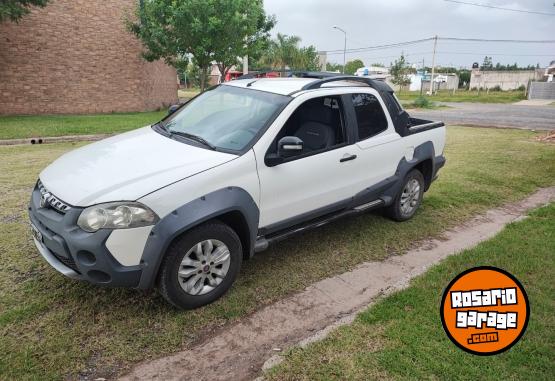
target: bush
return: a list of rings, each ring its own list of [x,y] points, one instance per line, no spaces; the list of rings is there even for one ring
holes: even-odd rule
[[[428,98],[421,96],[420,96],[414,100],[414,106],[418,108],[429,108],[433,105],[432,104],[428,99]]]
[[[490,91],[498,92],[503,90],[501,88],[499,85],[497,85],[495,86],[491,88],[490,87]]]
[[[523,91],[527,88],[526,87],[525,85],[522,85],[518,87],[517,90],[522,91]]]

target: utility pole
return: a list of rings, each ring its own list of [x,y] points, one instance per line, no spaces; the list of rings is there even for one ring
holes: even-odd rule
[[[422,72],[420,80],[421,80],[420,95],[421,96],[422,96],[423,80],[423,79],[425,72],[425,61],[423,56],[422,63]]]
[[[343,63],[342,74],[346,73],[345,72],[346,60],[346,55],[347,39],[347,35],[346,31],[341,28],[337,26],[333,26],[333,29],[336,29],[344,33],[344,46],[343,59]]]
[[[437,44],[438,37],[437,34],[434,38],[434,43],[432,61],[431,73],[430,84],[430,95],[433,95],[433,80],[435,68],[435,59]]]

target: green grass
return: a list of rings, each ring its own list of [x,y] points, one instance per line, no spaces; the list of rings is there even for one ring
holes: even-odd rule
[[[141,127],[156,122],[165,116],[167,112],[166,110],[151,112],[129,113],[100,114],[90,115],[52,115],[30,116],[0,116],[0,139],[8,139],[38,137],[50,137],[72,135],[103,134],[108,134],[119,133]]]
[[[403,107],[406,109],[440,109],[451,108],[451,107],[444,105],[439,105],[436,103],[431,101],[429,97],[418,97],[411,101],[403,101]]]
[[[178,92],[178,97],[181,98],[192,98],[199,94],[200,93],[200,89],[194,88],[191,88],[187,89],[179,89]]]
[[[412,221],[397,224],[376,214],[367,214],[335,223],[279,243],[245,263],[236,284],[226,296],[214,304],[194,311],[180,312],[173,309],[154,292],[100,288],[66,279],[51,269],[38,255],[32,243],[27,221],[26,208],[31,191],[39,172],[50,162],[60,155],[84,143],[0,147],[0,191],[3,206],[0,215],[0,379],[57,379],[83,376],[108,377],[121,373],[131,364],[146,359],[164,355],[187,347],[215,329],[243,317],[259,308],[302,289],[316,281],[351,269],[363,261],[380,260],[408,249],[418,240],[437,235],[449,227],[466,220],[476,213],[504,202],[520,199],[538,188],[555,184],[555,146],[534,141],[536,133],[529,131],[449,127],[446,155],[448,162],[437,181],[425,196],[423,206]]]
[[[523,91],[490,91],[488,95],[486,91],[481,90],[480,92],[476,91],[458,90],[454,95],[452,91],[443,90],[432,96],[428,96],[426,97],[432,101],[455,102],[491,103],[513,103],[521,100],[526,99]],[[404,91],[402,92],[396,92],[396,94],[401,101],[413,101],[420,97],[420,92],[410,92]]]
[[[547,207],[534,211],[528,219],[510,225],[494,238],[460,254],[444,261],[413,281],[409,288],[385,298],[359,315],[352,325],[342,327],[320,342],[315,343],[306,348],[296,348],[288,352],[283,363],[269,371],[268,380],[365,380],[374,379],[505,380],[552,380],[555,373],[555,307],[553,300],[555,287],[555,202]],[[505,269],[517,277],[523,284],[528,294],[531,306],[531,316],[527,331],[519,343],[505,353],[489,357],[476,356],[463,352],[449,340],[443,330],[439,314],[439,306],[443,290],[457,274],[469,268],[481,265],[490,265]]]

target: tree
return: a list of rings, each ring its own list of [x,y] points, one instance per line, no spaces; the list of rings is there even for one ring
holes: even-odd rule
[[[345,68],[345,74],[354,75],[357,69],[361,68],[365,66],[362,60],[358,59],[354,59],[356,60],[349,61],[346,63]]]
[[[273,17],[266,17],[262,0],[150,0],[145,2],[137,9],[136,20],[128,22],[129,29],[141,40],[145,48],[142,56],[149,61],[164,59],[166,63],[182,71],[187,69],[189,58],[200,68],[200,82],[201,91],[205,90],[208,71],[212,61],[216,61],[222,75],[225,76],[230,67],[236,63],[238,58],[260,49],[275,21]]]
[[[261,55],[263,50],[267,49],[269,43],[270,31],[274,26],[276,22],[273,16],[267,18],[263,6],[263,1],[259,0],[229,0],[225,1],[216,1],[218,8],[215,13],[221,16],[221,20],[214,20],[215,28],[225,35],[230,37],[226,38],[217,39],[216,49],[213,58],[216,62],[223,79],[226,76],[229,69],[237,63],[238,58],[247,55],[254,60]]]
[[[300,47],[301,38],[297,36],[290,36],[278,33],[275,40],[270,41],[267,53],[262,56],[258,64],[262,66],[279,69],[283,71],[288,68],[291,70],[319,70],[318,52],[314,46]]]
[[[391,64],[390,73],[392,77],[391,81],[402,89],[405,86],[410,85],[411,81],[408,75],[410,71],[410,68],[406,62],[405,58],[403,54],[401,54],[400,58]]]
[[[378,67],[386,68],[385,67],[385,65],[381,63],[373,63],[369,66]]]
[[[484,59],[484,60],[480,69],[483,70],[492,70],[493,68],[492,57],[485,56]]]
[[[291,68],[295,70],[320,71],[320,64],[317,49],[311,45],[307,47],[301,47],[298,51]]]
[[[471,72],[468,70],[461,70],[458,72],[459,78],[459,87],[465,87],[469,85],[471,77]]]
[[[329,61],[326,65],[326,71],[333,72],[341,72],[342,70],[342,66],[341,64],[337,64],[329,63]]]
[[[45,7],[49,0],[0,0],[0,23],[6,20],[10,20],[14,22],[18,22],[21,18],[30,12],[30,7],[35,6],[41,7]]]

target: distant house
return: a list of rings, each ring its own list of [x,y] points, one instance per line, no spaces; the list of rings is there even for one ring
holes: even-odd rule
[[[142,44],[126,30],[124,22],[127,16],[132,16],[135,7],[139,4],[139,0],[51,0],[45,8],[35,8],[18,23],[5,21],[0,24],[0,114],[57,114],[102,113],[154,110],[177,102],[177,79],[176,70],[161,61],[150,63],[141,59]]]
[[[459,76],[454,73],[434,73],[434,80],[433,78],[434,85],[433,87],[434,91],[439,90],[454,90],[458,89],[459,85]],[[429,91],[430,87],[430,80],[431,74],[426,73],[421,77],[422,87],[425,91]],[[418,91],[420,88],[418,86]]]
[[[553,61],[551,61],[549,66],[546,68],[544,76],[546,77],[547,82],[554,82],[555,70],[555,60]]]
[[[369,66],[371,67],[367,67],[359,68],[355,73],[356,76],[367,77],[373,79],[382,80],[386,81],[385,80],[390,77],[389,71],[390,70],[384,67],[374,66]]]

